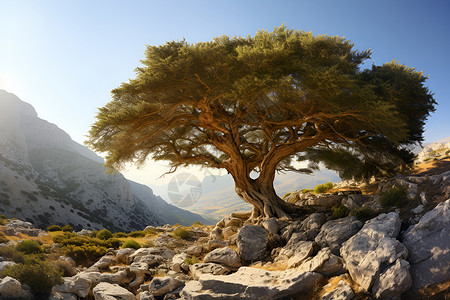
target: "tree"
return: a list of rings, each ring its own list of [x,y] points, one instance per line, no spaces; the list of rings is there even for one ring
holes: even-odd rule
[[[141,66],[136,69],[137,76],[112,91],[113,100],[99,110],[96,123],[92,126],[87,143],[92,149],[106,153],[106,165],[111,168],[121,168],[125,162],[143,163],[147,158],[170,161],[171,173],[181,166],[196,165],[209,168],[224,168],[233,176],[237,195],[254,206],[251,218],[286,217],[300,210],[278,198],[273,186],[276,171],[309,171],[295,169],[291,163],[296,158],[303,159],[316,151],[345,151],[358,162],[375,154],[379,139],[391,149],[399,150],[401,146],[422,141],[424,120],[434,108],[435,101],[424,84],[426,78],[419,72],[395,62],[365,70],[360,69],[363,62],[370,57],[370,51],[355,51],[351,42],[340,37],[323,35],[315,36],[307,32],[290,30],[282,26],[272,32],[260,31],[253,37],[220,37],[208,42],[190,44],[185,41],[172,41],[160,46],[148,46]]]

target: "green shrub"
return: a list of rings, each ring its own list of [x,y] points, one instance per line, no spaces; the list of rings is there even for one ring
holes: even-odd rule
[[[338,205],[334,205],[336,206],[332,207],[332,218],[335,219],[343,218],[347,216],[349,212],[348,208],[346,207],[342,204]]]
[[[408,199],[407,198],[407,187],[403,186],[395,186],[391,188],[381,196],[380,203],[383,207],[396,206],[402,207],[403,206],[407,203]]]
[[[147,234],[143,231],[134,231],[132,232],[131,232],[127,235],[130,237],[136,238],[145,237],[146,235]]]
[[[0,232],[0,244],[6,243],[10,242],[9,241],[5,236],[3,232]]]
[[[18,243],[17,242],[16,249],[17,251],[22,252],[26,254],[34,254],[41,253],[42,251],[42,249],[40,245],[37,241],[29,240],[25,240]]]
[[[1,274],[1,277],[8,276],[16,279],[22,283],[29,285],[34,296],[46,296],[50,293],[53,286],[63,283],[62,275],[63,273],[60,268],[48,262],[41,260],[34,256],[27,256],[23,262],[12,266],[7,266]]]
[[[23,262],[24,260],[24,253],[22,253],[16,250],[15,247],[11,246],[0,246],[0,256],[9,260],[11,260],[17,263]]]
[[[104,244],[107,248],[111,248],[118,249],[120,246],[122,242],[121,240],[115,238],[111,238],[107,240],[104,243]]]
[[[131,240],[127,240],[122,244],[122,248],[132,248],[137,250],[137,249],[141,248],[141,246],[137,241],[130,239]]]
[[[319,194],[324,193],[333,188],[333,184],[331,182],[327,182],[327,183],[317,185],[314,189],[314,193]]]
[[[368,220],[374,217],[375,215],[374,211],[371,209],[367,207],[359,207],[361,208],[354,209],[350,212],[350,216],[354,216],[358,218],[359,220],[364,221]]]
[[[153,228],[149,228],[144,230],[145,236],[154,235],[158,233],[159,232],[155,229]]]
[[[108,230],[106,229],[102,229],[104,230],[100,230],[96,235],[96,238],[103,240],[107,240],[113,237],[112,233]]]
[[[301,192],[305,194],[305,193],[314,192],[314,190],[313,189],[309,189],[305,188],[306,189],[302,189]]]
[[[123,232],[115,232],[117,233],[113,233],[113,237],[116,238],[124,238],[128,237],[128,234]]]
[[[186,239],[189,237],[189,230],[186,229],[181,227],[177,227],[172,233],[172,236],[177,238]]]
[[[185,263],[189,265],[191,265],[201,262],[201,261],[198,257],[194,256],[190,256],[192,257],[188,257],[184,260],[184,264]]]
[[[107,252],[107,248],[103,246],[100,246],[92,244],[88,244],[78,245],[69,244],[61,248],[66,255],[72,258],[79,264],[89,264],[96,261],[101,257]]]
[[[68,224],[64,226],[61,228],[62,231],[67,232],[73,232],[74,228],[73,230],[73,227]]]
[[[6,216],[4,215],[0,215],[0,225],[6,225],[8,221]]]
[[[142,244],[142,247],[146,248],[155,247],[155,245],[153,241],[149,240],[148,240],[146,242],[145,240]]]
[[[291,195],[291,192],[287,192],[287,193],[283,195],[282,199],[284,199],[290,195]]]
[[[203,223],[199,221],[195,221],[192,225],[193,226],[203,226]]]
[[[62,228],[58,225],[52,225],[48,227],[47,226],[47,231],[50,232],[58,231],[62,231]]]

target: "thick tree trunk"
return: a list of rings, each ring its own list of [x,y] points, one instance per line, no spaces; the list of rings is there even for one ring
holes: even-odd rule
[[[253,223],[273,217],[280,218],[291,219],[291,214],[295,213],[300,214],[305,212],[301,208],[283,201],[276,193],[273,186],[273,179],[269,178],[264,178],[264,180],[245,178],[235,178],[235,190],[239,197],[245,201],[253,205],[253,211],[249,221]]]

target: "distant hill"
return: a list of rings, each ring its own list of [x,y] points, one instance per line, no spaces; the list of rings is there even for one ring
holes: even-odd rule
[[[0,213],[27,220],[40,227],[45,227],[51,224],[70,224],[76,228],[89,228],[94,229],[107,228],[111,230],[131,231],[141,229],[148,225],[178,224],[189,225],[198,220],[204,223],[209,223],[203,217],[169,204],[154,194],[150,188],[127,180],[121,173],[105,174],[103,159],[85,147],[73,141],[69,135],[55,125],[39,118],[34,108],[14,95],[0,89]]]

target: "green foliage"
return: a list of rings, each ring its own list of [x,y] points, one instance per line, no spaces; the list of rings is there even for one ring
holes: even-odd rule
[[[32,240],[25,240],[18,243],[17,242],[16,249],[17,251],[22,252],[25,254],[34,254],[41,253],[42,251],[41,245],[36,241]]]
[[[7,217],[4,215],[0,215],[0,225],[6,225],[7,223]]]
[[[3,272],[2,272],[0,277],[9,276],[15,278],[23,284],[29,285],[34,296],[46,296],[50,293],[53,286],[63,283],[62,274],[62,270],[56,266],[48,262],[40,260],[40,259],[34,256],[27,256],[22,263],[11,266],[7,266]]]
[[[113,233],[113,237],[116,238],[124,238],[128,237],[128,234],[123,232],[115,232],[117,233]]]
[[[172,232],[172,236],[177,238],[186,239],[189,237],[189,230],[185,229],[187,228],[178,227]]]
[[[332,218],[335,219],[343,218],[347,216],[349,212],[348,208],[346,207],[342,204],[338,205],[334,205],[336,206],[332,207]]]
[[[317,185],[314,189],[314,193],[319,194],[325,193],[333,188],[333,184],[331,182],[327,182],[327,183]]]
[[[184,264],[185,263],[189,265],[191,265],[201,262],[201,261],[198,257],[194,256],[190,256],[192,257],[188,257],[184,260]]]
[[[113,237],[112,233],[108,230],[106,229],[102,229],[104,230],[100,230],[96,235],[96,238],[103,240],[107,240]]]
[[[63,230],[61,231],[68,232],[73,232],[74,228],[73,230],[73,227],[68,224],[66,225],[61,228]]]
[[[287,192],[286,194],[282,196],[282,199],[284,199],[290,195],[291,195],[291,192]]]
[[[6,235],[2,232],[0,232],[0,244],[4,243],[8,243],[10,241],[4,236]]]
[[[146,248],[155,247],[155,245],[153,241],[151,240],[147,240],[142,243],[142,247]]]
[[[132,248],[137,250],[137,249],[141,248],[141,246],[137,241],[130,239],[128,240],[127,240],[122,244],[122,248]]]
[[[79,264],[88,264],[97,260],[106,253],[107,249],[111,247],[116,248],[120,247],[120,241],[115,239],[106,240],[101,240],[96,238],[92,238],[88,236],[77,235],[73,233],[65,232],[66,233],[53,237],[54,242],[59,244],[61,248],[65,254],[71,257]]]
[[[15,247],[11,246],[0,246],[0,257],[2,257],[5,259],[11,260],[17,263],[23,262],[24,260],[24,253],[17,251]]]
[[[199,221],[195,221],[192,225],[193,226],[203,226],[203,223]]]
[[[110,238],[105,241],[104,244],[107,248],[111,248],[118,249],[120,246],[122,242],[122,241],[116,238]]]
[[[47,226],[47,231],[50,232],[58,231],[62,231],[62,228],[58,225],[52,225],[48,227]]]
[[[380,203],[383,207],[396,206],[401,207],[405,205],[408,201],[407,194],[407,187],[403,186],[395,186],[391,188],[381,196]]]
[[[310,189],[304,188],[306,189],[302,189],[301,192],[304,193],[314,192],[314,189]]]
[[[368,207],[363,207],[365,206],[356,209],[354,209],[350,212],[350,216],[354,216],[358,218],[358,219],[362,221],[366,221],[374,217],[375,216],[375,212],[371,209]]]
[[[144,237],[146,236],[146,232],[142,231],[134,231],[132,232],[131,232],[127,235],[130,237],[137,238]]]

